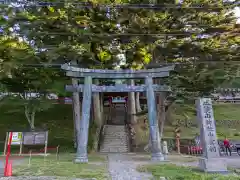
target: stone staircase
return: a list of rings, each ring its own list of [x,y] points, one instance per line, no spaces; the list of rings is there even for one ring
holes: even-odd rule
[[[104,132],[103,142],[102,143],[100,147],[100,152],[105,153],[124,153],[129,151],[129,147],[128,134],[126,129],[124,125],[105,125],[103,130]]]

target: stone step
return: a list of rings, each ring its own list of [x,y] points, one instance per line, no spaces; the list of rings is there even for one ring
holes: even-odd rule
[[[104,148],[106,149],[101,149],[100,152],[128,152],[128,148],[123,149],[119,148],[112,148],[108,149],[110,148]]]
[[[124,125],[105,125],[104,128],[104,136],[103,141],[100,148],[100,152],[107,153],[113,153],[115,152],[124,153],[129,151],[128,146],[128,135],[126,129]]]
[[[105,127],[117,128],[124,127],[126,126],[122,125],[105,125]]]
[[[125,149],[119,148],[104,148],[99,151],[101,152],[127,152],[128,150],[128,148],[123,148]]]
[[[124,144],[128,144],[127,141],[119,141],[115,142],[111,141],[103,141],[103,144],[110,144],[108,145],[114,144],[123,145]]]
[[[105,131],[104,134],[111,135],[126,135],[127,132],[121,131]]]
[[[126,130],[125,129],[121,130],[117,129],[107,129],[103,131],[106,133],[126,133]]]
[[[126,135],[127,132],[121,131],[123,132],[110,131],[105,131],[104,134],[111,135]]]
[[[111,142],[115,143],[113,142],[118,143],[123,143],[127,142],[127,138],[125,139],[126,138],[122,139],[117,138],[119,139],[114,138],[116,139],[104,139],[103,142],[113,143]]]
[[[102,148],[128,148],[128,146],[127,145],[121,146],[118,145],[106,146],[103,145]]]
[[[127,138],[125,139],[126,138],[122,139],[104,139],[103,142],[112,143],[123,143],[127,142]]]
[[[105,150],[109,149],[107,150],[112,149],[117,149],[120,150],[118,149],[128,150],[128,147],[126,146],[121,147],[123,146],[106,146],[99,149],[101,150]]]
[[[114,140],[120,140],[127,139],[127,136],[109,136],[105,135],[105,139]]]
[[[104,139],[107,140],[105,139],[112,140],[120,140],[127,139],[127,136],[108,136],[106,135]]]
[[[127,145],[121,146],[113,145],[115,146],[103,146],[99,149],[103,149],[116,148],[126,148],[127,150],[128,146]]]
[[[127,139],[127,138],[126,134],[125,136],[115,136],[105,135],[105,138],[104,139],[114,140],[118,140],[119,138],[119,140],[126,139]]]
[[[117,148],[118,149],[119,148],[128,149],[128,146],[103,146],[99,149],[105,149],[114,148],[112,149]]]
[[[128,132],[124,131],[115,131],[113,130],[109,131],[111,130],[107,130],[103,132],[106,134],[114,134],[112,135],[117,134],[126,134]]]
[[[105,131],[108,132],[126,132],[126,131],[125,127],[124,129],[118,129],[106,128]]]
[[[99,151],[102,153],[128,153],[129,151],[128,150],[120,151],[116,150],[110,151],[106,150],[104,151]]]
[[[103,145],[119,145],[117,146],[123,145],[127,145],[129,143],[125,142],[114,143],[108,142],[103,142]]]
[[[128,148],[102,148],[101,151],[128,151]]]
[[[109,133],[104,133],[104,135],[107,135],[111,137],[118,137],[127,136],[127,135],[126,131],[124,134],[124,132],[120,133],[113,132]]]
[[[101,142],[113,143],[111,142],[119,143],[123,143],[128,142],[127,138],[123,138],[121,139],[117,138],[114,138],[110,139],[105,139]]]
[[[125,144],[128,142],[125,140],[117,140],[113,141],[105,140],[102,142],[105,144]]]
[[[107,130],[112,130],[123,131],[124,130],[125,132],[125,126],[120,126],[122,127],[104,127],[106,131]]]

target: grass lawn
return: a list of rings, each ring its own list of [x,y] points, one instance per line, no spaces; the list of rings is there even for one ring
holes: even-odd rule
[[[191,156],[181,155],[172,153],[168,155],[167,159],[172,162],[186,163],[195,162],[199,160],[199,157],[195,156]],[[128,157],[132,159],[130,160],[137,161],[149,162],[150,158],[151,160],[151,155],[148,153],[137,153],[134,155],[132,155]]]
[[[216,120],[240,120],[240,113],[239,108],[240,110],[240,104],[226,104],[222,103],[224,104],[215,104],[214,107],[214,116]]]
[[[50,155],[44,158],[45,157],[35,157],[37,156],[32,157],[30,165],[30,167],[28,161],[27,157],[25,163],[21,165],[16,167],[13,172],[14,176],[53,176],[69,178],[95,178],[98,180],[108,179],[107,166],[107,161],[105,156],[104,155],[94,154],[90,154],[89,157],[89,163],[83,164],[77,164],[73,163],[74,155],[72,154],[60,154],[59,159],[60,160],[57,160],[55,155]]]
[[[201,173],[193,170],[193,169],[186,167],[177,166],[172,164],[159,164],[155,165],[154,164],[150,165],[140,166],[136,169],[141,172],[146,172],[151,173],[154,177],[156,179],[160,177],[165,177],[169,180],[214,180],[214,178],[217,178],[217,180],[240,180],[240,177],[232,176],[227,176],[212,174]]]
[[[222,104],[213,104],[213,106],[214,116],[215,120],[240,120],[240,113],[239,108],[240,110],[240,104],[220,103]],[[176,104],[170,109],[172,110],[171,113],[172,113],[171,117],[174,119],[186,119],[186,117],[184,115],[184,114],[188,116],[191,119],[196,119],[196,110],[195,105],[183,104]]]

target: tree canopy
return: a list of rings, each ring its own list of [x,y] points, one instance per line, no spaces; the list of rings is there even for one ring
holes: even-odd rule
[[[181,88],[185,92],[193,92],[199,95],[210,91],[223,82],[235,76],[238,70],[238,65],[230,63],[239,59],[240,30],[239,25],[235,25],[237,20],[232,10],[236,6],[236,2],[224,2],[220,1],[216,3],[208,0],[187,0],[182,2],[170,1],[152,2],[153,6],[147,1],[120,1],[112,2],[107,0],[97,1],[52,1],[48,3],[28,2],[23,1],[21,5],[4,6],[1,10],[1,25],[3,30],[0,38],[1,72],[7,72],[12,68],[17,68],[24,64],[60,64],[76,60],[80,67],[101,68],[114,68],[120,61],[119,54],[124,54],[126,58],[126,64],[121,67],[138,69],[145,68],[147,64],[156,63],[172,63],[177,64],[176,71],[168,81],[173,88]],[[42,72],[34,71],[35,75]]]

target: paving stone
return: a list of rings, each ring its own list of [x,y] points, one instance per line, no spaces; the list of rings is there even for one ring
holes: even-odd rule
[[[139,164],[139,162],[130,161],[128,157],[126,155],[120,154],[110,154],[108,155],[109,165],[109,173],[112,179],[113,180],[148,180],[152,178],[152,175],[138,172],[136,169]]]

